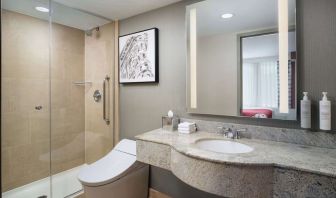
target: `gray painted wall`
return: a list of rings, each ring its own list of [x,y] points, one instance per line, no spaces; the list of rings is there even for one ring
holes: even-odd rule
[[[136,135],[161,126],[161,116],[166,114],[169,109],[173,110],[181,116],[191,118],[237,123],[293,128],[297,128],[300,126],[298,121],[288,121],[227,117],[222,116],[192,115],[186,113],[186,81],[185,83],[186,71],[185,24],[185,6],[196,1],[188,0],[120,21],[120,34],[122,35],[154,27],[159,29],[160,84],[146,84],[120,85],[121,117],[121,138],[132,138]],[[313,128],[318,129],[318,101],[321,97],[321,91],[328,91],[333,104],[332,109],[332,125],[334,130],[336,130],[335,98],[336,96],[336,0],[298,0],[297,10],[298,14],[298,54],[299,58],[298,81],[298,96],[301,97],[301,92],[304,90],[309,92],[313,100]]]
[[[233,33],[221,33],[223,34],[212,35],[208,35],[198,38],[197,43],[198,48],[197,51],[197,109],[190,109],[188,112],[202,113],[218,115],[230,115],[234,116],[238,115],[238,103],[241,103],[238,99],[238,85],[237,81],[238,65],[238,58],[237,34]],[[187,92],[190,92],[190,82],[187,85]],[[190,101],[190,94],[186,94],[187,100]],[[186,70],[190,71],[190,68]]]

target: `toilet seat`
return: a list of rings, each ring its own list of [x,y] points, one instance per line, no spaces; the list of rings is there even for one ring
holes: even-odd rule
[[[99,186],[114,182],[130,172],[138,169],[139,168],[143,167],[143,164],[136,161],[136,145],[135,141],[129,140],[122,140],[111,152],[101,159],[90,165],[89,165],[81,170],[77,178],[85,185],[90,186]]]

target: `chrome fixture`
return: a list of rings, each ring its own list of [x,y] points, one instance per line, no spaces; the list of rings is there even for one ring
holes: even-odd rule
[[[37,110],[41,110],[43,107],[39,105],[40,106],[35,106],[36,111]]]
[[[92,36],[93,32],[94,29],[97,33],[98,32],[100,31],[100,28],[98,27],[91,29],[85,31],[85,34],[88,36]]]
[[[220,127],[216,127],[218,128],[218,132],[216,133],[223,134],[224,137],[234,139],[240,139],[241,136],[240,135],[241,132],[246,132],[247,130],[246,128],[238,129],[233,129],[233,127],[231,128],[226,128],[223,126],[218,126]]]
[[[239,129],[236,129],[235,132],[235,139],[240,139],[241,137],[241,132],[246,132],[247,130],[247,128],[243,128]]]
[[[100,102],[102,96],[99,90],[95,90],[93,96],[95,102]]]
[[[110,101],[110,96],[109,92],[110,88],[109,87],[109,83],[110,77],[107,75],[104,80],[103,83],[103,120],[105,120],[106,124],[109,125],[110,123],[109,115],[110,113],[109,111],[110,107],[109,109]],[[108,86],[108,88],[105,87]],[[106,109],[107,106],[107,111]],[[108,95],[107,93],[108,91]]]

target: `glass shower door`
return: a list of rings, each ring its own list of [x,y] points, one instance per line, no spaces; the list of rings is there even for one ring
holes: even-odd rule
[[[85,155],[84,151],[85,147],[85,105],[84,95],[85,87],[76,83],[84,81],[84,32],[77,28],[71,26],[71,21],[76,20],[77,12],[71,8],[51,0],[51,80],[50,84],[51,92],[51,162],[52,192],[53,198],[61,198],[76,194],[83,189],[77,178],[78,172],[85,163]]]
[[[113,108],[114,44],[114,22],[60,3],[64,1],[34,0],[2,0],[1,18],[2,30],[1,99],[1,145],[2,197],[9,198],[20,198],[51,197],[56,198],[73,197],[81,193],[82,187],[76,176],[81,168],[98,160],[110,151],[113,146]],[[101,99],[96,100],[93,96],[97,92],[101,95]]]
[[[49,76],[50,72],[49,67],[49,13],[45,11],[49,8],[49,0],[34,1],[24,0],[2,0],[1,17],[2,32],[1,45],[1,54],[2,52],[1,63],[1,153],[2,161],[1,165],[2,177],[2,197],[7,198],[21,198],[47,196],[50,197],[50,100]]]
[[[82,193],[82,187],[77,178],[77,176],[81,168],[99,159],[112,149],[113,143],[113,122],[107,124],[103,117],[103,112],[112,114],[112,110],[107,108],[112,104],[112,78],[114,50],[114,25],[111,21],[81,10],[73,8],[70,1],[51,0],[51,79],[50,83],[51,101],[51,182],[53,198],[61,198],[71,196],[76,196]],[[106,76],[111,76],[110,82],[105,81],[105,89],[104,86],[104,80]],[[100,99],[95,100],[93,96],[96,93],[100,94]],[[105,101],[110,99],[109,103]]]

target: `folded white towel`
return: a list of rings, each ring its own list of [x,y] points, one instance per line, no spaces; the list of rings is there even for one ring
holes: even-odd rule
[[[177,126],[181,127],[185,127],[196,126],[196,125],[197,124],[188,122],[184,122],[182,123],[181,123]]]
[[[191,133],[196,132],[196,128],[188,129],[180,128],[179,126],[178,131],[179,133],[183,133],[187,134]]]
[[[188,134],[196,132],[195,130],[189,131],[191,130],[181,130],[179,129],[178,131],[179,133]]]
[[[196,128],[190,129],[178,128],[178,130],[183,131],[196,131]]]
[[[190,130],[195,130],[196,128],[196,126],[186,126],[188,127],[182,126],[178,126],[179,129]]]

